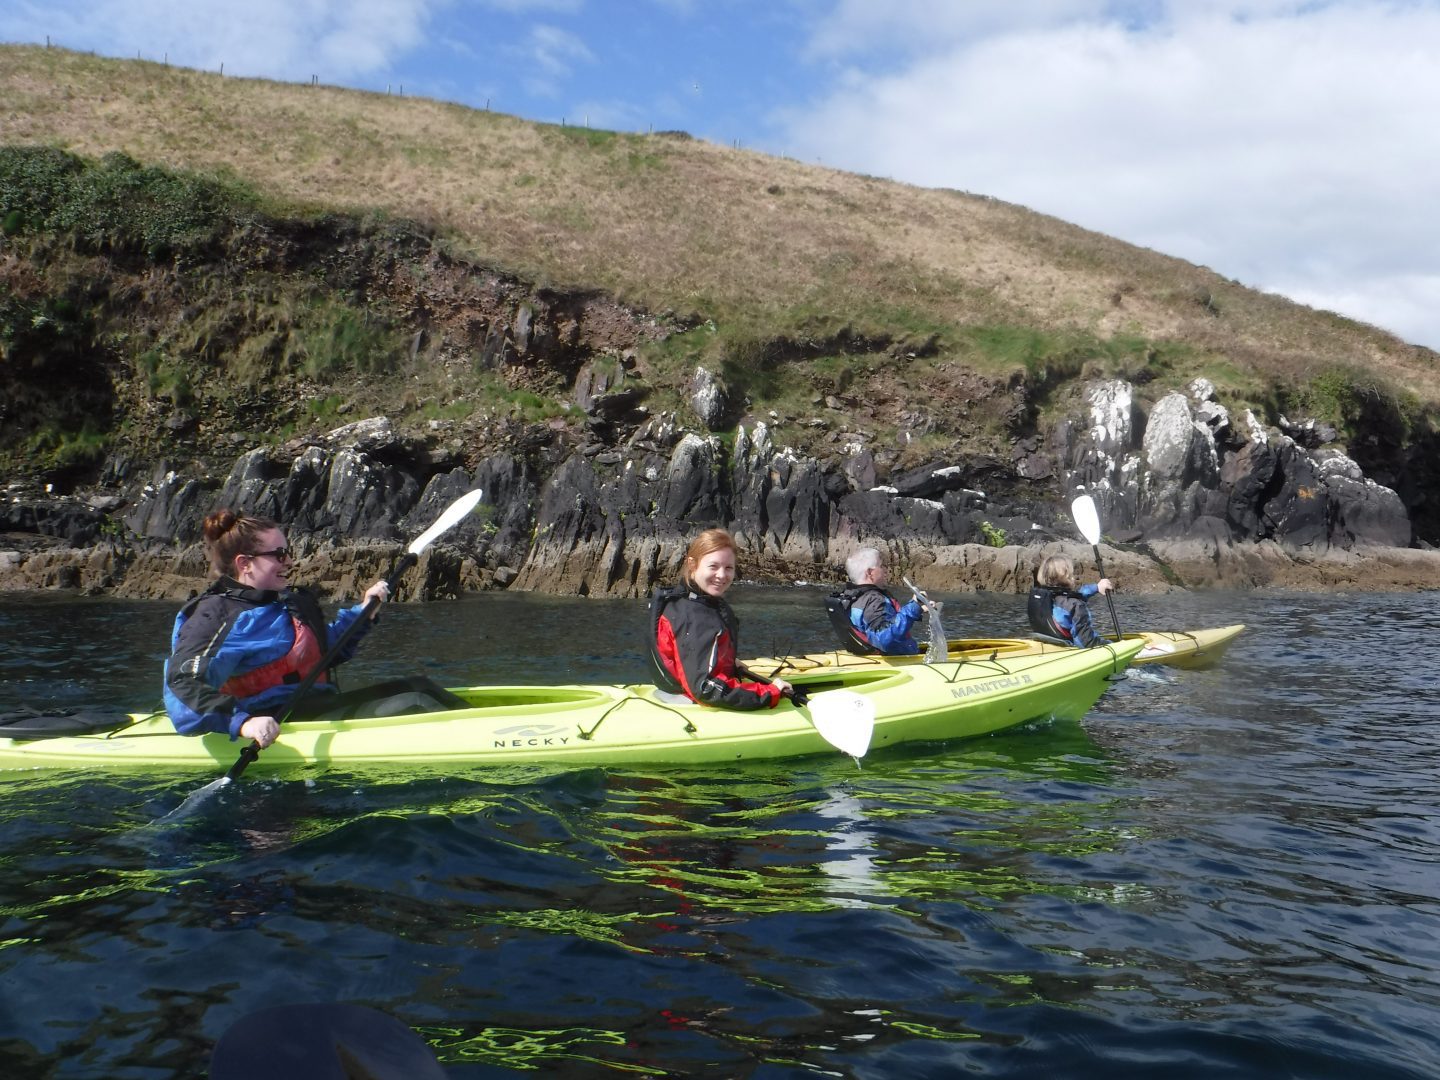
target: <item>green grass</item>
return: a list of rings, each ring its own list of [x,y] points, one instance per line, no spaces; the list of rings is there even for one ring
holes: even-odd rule
[[[388,324],[374,318],[365,310],[358,311],[333,298],[323,298],[314,304],[294,333],[296,345],[294,353],[303,372],[313,378],[331,377],[347,372],[368,375],[386,374],[396,367],[402,352],[399,336]]]
[[[175,406],[187,406],[193,402],[194,394],[187,368],[161,351],[152,349],[142,354],[138,359],[138,367],[145,377],[149,394],[152,398],[168,400]]]
[[[572,144],[579,144],[590,150],[613,150],[622,137],[615,132],[602,129],[596,129],[585,126],[577,126],[571,122],[561,126],[545,125],[544,129],[548,135],[557,135],[563,140]]]
[[[100,430],[87,420],[78,430],[67,430],[48,422],[26,440],[25,452],[38,459],[43,467],[66,470],[81,466],[92,466],[102,459],[109,445],[110,434]]]
[[[11,232],[46,231],[72,236],[76,242],[95,250],[121,249],[140,250],[154,259],[207,245],[238,219],[257,207],[255,193],[229,177],[208,176],[143,166],[123,153],[111,152],[95,163],[49,147],[0,146],[0,208]]]
[[[343,395],[336,393],[331,393],[318,398],[307,400],[304,404],[305,413],[314,421],[329,425],[341,417],[340,409],[345,400]]]
[[[463,400],[458,400],[445,403],[427,401],[422,404],[419,410],[419,415],[426,420],[444,420],[453,421],[465,419],[473,415],[475,409],[474,404]]]
[[[1249,290],[1203,269],[984,196],[917,188],[711,144],[680,133],[641,135],[589,128],[581,115],[554,126],[422,99],[251,80],[33,47],[0,46],[0,92],[7,93],[7,146],[0,147],[0,225],[12,263],[0,267],[0,353],[15,370],[35,363],[98,388],[115,372],[118,394],[175,405],[266,402],[277,425],[332,423],[344,401],[360,409],[408,399],[417,421],[499,412],[536,421],[560,415],[569,389],[541,357],[501,372],[476,372],[463,359],[476,350],[461,317],[433,334],[424,305],[455,285],[445,261],[460,256],[526,290],[617,298],[670,337],[636,346],[651,409],[687,413],[688,382],[697,364],[719,374],[750,411],[862,424],[881,445],[898,445],[905,411],[926,415],[904,454],[986,452],[1071,408],[1079,379],[1123,377],[1135,383],[1139,407],[1204,375],[1228,406],[1315,414],[1356,431],[1388,415],[1415,432],[1431,427],[1440,384],[1435,356],[1358,323]],[[405,269],[387,279],[358,250],[390,249]],[[828,430],[789,425],[783,438],[823,440]],[[79,413],[51,419],[82,445]],[[847,398],[845,414],[815,405],[826,392]],[[410,340],[423,328],[427,347],[409,361]],[[9,449],[40,429],[10,431]]]

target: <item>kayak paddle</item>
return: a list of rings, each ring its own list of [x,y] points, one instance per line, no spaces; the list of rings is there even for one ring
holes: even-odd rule
[[[424,1038],[394,1017],[369,1007],[351,1004],[306,1004],[278,1005],[245,1015],[224,1032],[211,1051],[209,1076],[213,1080],[247,1080],[341,1080],[364,1077],[368,1080],[444,1080],[447,1075]]]
[[[432,525],[411,543],[386,580],[389,590],[393,592],[404,573],[418,562],[419,556],[441,536],[474,511],[483,493],[478,487],[455,500]],[[280,718],[281,725],[290,718],[321,675],[333,666],[349,642],[367,622],[379,600],[372,596],[366,603],[359,617],[352,621],[332,645],[320,662],[300,682],[285,713]],[[260,747],[253,742],[242,750],[239,758],[225,776],[228,781],[236,780],[259,755]]]
[[[795,687],[789,695],[798,710],[807,710],[811,721],[820,735],[833,746],[858,760],[867,753],[874,727],[875,709],[873,701],[861,694],[847,690],[824,691],[810,698],[801,688]]]
[[[418,562],[419,556],[443,534],[452,528],[472,512],[483,495],[478,487],[455,500],[432,525],[411,543],[386,580],[392,592],[403,573]],[[330,647],[321,660],[299,683],[286,711],[278,720],[282,725],[291,716],[322,674],[332,667],[352,639],[367,622],[379,600],[372,596],[366,603],[360,615],[350,623]],[[165,817],[180,814],[215,790],[233,782],[258,758],[262,748],[253,741],[241,750],[237,760],[224,775],[188,797],[178,808]]]
[[[941,620],[942,602],[932,602],[925,593],[912,583],[908,577],[902,577],[902,581],[912,592],[917,600],[927,611],[927,631],[929,638],[924,664],[936,664],[948,660],[948,644]]]
[[[1081,534],[1091,545],[1101,579],[1106,577],[1098,546],[1101,536],[1101,528],[1097,508],[1092,496],[1085,494],[1075,498],[1072,503],[1072,515]],[[1112,595],[1107,591],[1106,596],[1117,641],[1121,640],[1122,636]]]

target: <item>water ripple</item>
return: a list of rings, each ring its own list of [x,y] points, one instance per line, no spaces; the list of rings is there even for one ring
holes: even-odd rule
[[[1440,726],[1422,656],[1437,623],[1427,596],[1121,596],[1130,625],[1250,625],[1222,667],[1209,671],[1136,670],[1079,723],[1043,723],[971,743],[883,750],[857,767],[838,757],[715,769],[451,771],[419,768],[245,778],[178,823],[163,818],[205,779],[187,775],[9,774],[0,780],[0,985],[27,989],[0,1011],[0,1050],[10,1075],[132,1079],[201,1074],[210,1043],[240,1016],[280,1001],[352,1001],[388,1011],[423,1034],[452,1076],[891,1077],[1417,1077],[1433,1076],[1440,1003]],[[394,609],[349,675],[351,685],[420,667],[446,682],[641,679],[643,605],[500,595],[444,606]],[[156,694],[171,606],[21,597],[0,608],[0,672],[0,704],[148,703]],[[747,641],[804,644],[817,630],[815,590],[747,590],[739,598]],[[969,633],[1014,631],[1015,600],[963,596],[945,607]]]

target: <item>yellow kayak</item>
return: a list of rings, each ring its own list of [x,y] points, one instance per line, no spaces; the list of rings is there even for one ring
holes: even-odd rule
[[[261,753],[251,770],[277,770],[310,765],[343,766],[405,762],[473,766],[536,764],[577,767],[641,763],[694,764],[766,759],[834,752],[838,744],[823,734],[821,702],[831,690],[862,699],[874,716],[869,748],[982,735],[1044,717],[1079,718],[1144,646],[1137,639],[1086,650],[1051,648],[961,658],[937,665],[832,666],[797,675],[791,681],[810,695],[810,705],[801,708],[787,701],[772,709],[736,713],[665,696],[651,685],[488,686],[454,689],[469,707],[420,714],[335,721],[295,721],[284,724],[279,740]],[[178,736],[166,717],[117,713],[109,727],[80,734],[0,738],[0,771],[41,767],[101,769],[170,767],[224,773],[244,744],[216,734],[193,737]],[[44,724],[29,723],[32,734]]]
[[[1123,635],[1123,641],[1139,645],[1139,651],[1130,662],[1134,666],[1158,664],[1187,669],[1207,668],[1217,663],[1233,640],[1245,629],[1244,623],[1192,631],[1142,631]],[[761,657],[745,661],[745,666],[760,675],[788,677],[791,673],[808,672],[829,668],[840,669],[923,666],[924,654],[910,656],[860,655],[837,648],[833,650],[786,657]],[[948,642],[948,659],[953,662],[976,661],[992,658],[1008,660],[1023,656],[1086,651],[1056,640],[1036,638],[980,638],[958,639]]]

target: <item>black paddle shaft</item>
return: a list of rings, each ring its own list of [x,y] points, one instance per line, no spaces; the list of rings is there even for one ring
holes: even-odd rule
[[[1115,607],[1111,593],[1106,591],[1105,595],[1114,627],[1116,642],[1122,640],[1122,636]],[[1102,579],[1106,577],[1102,559],[1097,545],[1092,545],[1099,573]]]
[[[281,725],[292,716],[321,675],[333,667],[344,649],[364,625],[379,602],[377,598],[371,597],[366,603],[361,613],[339,636],[316,666],[310,670],[298,685],[286,711],[278,720]],[[262,748],[253,741],[242,749],[237,760],[226,773],[227,780],[234,782],[258,757]],[[393,592],[404,572],[418,561],[418,555],[408,551],[398,562],[386,581],[388,588]]]

